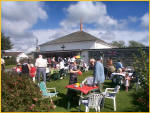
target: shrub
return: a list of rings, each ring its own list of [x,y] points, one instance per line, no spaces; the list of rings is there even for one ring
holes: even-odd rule
[[[49,110],[54,107],[52,105],[49,98],[45,99],[42,99],[42,95],[38,86],[34,83],[28,77],[24,75],[20,76],[14,73],[2,73],[2,102],[1,106],[2,104],[1,110],[2,108],[2,112],[23,112],[40,111],[51,111]]]
[[[5,65],[16,65],[17,61],[16,63],[16,58],[14,57],[10,57],[12,58],[6,58],[5,61]]]
[[[134,64],[135,71],[137,76],[138,76],[140,83],[140,87],[136,93],[136,95],[135,96],[138,103],[139,104],[141,105],[142,111],[148,111],[149,109],[149,62],[148,53],[147,53],[141,49],[139,49],[138,54],[137,56],[134,55],[135,58],[133,59],[135,59]]]

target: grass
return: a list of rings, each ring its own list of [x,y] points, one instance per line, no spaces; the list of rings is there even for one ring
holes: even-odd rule
[[[57,107],[55,107],[57,108],[51,111],[54,112],[78,112],[78,97],[75,101],[71,102],[71,107],[68,111],[67,108],[67,99],[68,97],[66,96],[67,90],[68,89],[64,87],[69,84],[69,76],[65,78],[65,79],[53,81],[47,82],[47,87],[55,87],[58,92],[59,92],[58,97],[54,97],[53,100]],[[130,89],[129,92],[125,92],[125,90],[122,86],[118,94],[117,95],[116,99],[117,107],[117,112],[133,112],[140,111],[139,108],[139,106],[135,104],[133,94],[135,90],[134,89]],[[107,99],[105,99],[105,102],[104,109],[101,109],[102,112],[114,112],[113,109],[113,100]],[[78,81],[80,84],[82,80],[88,76],[92,75],[92,72],[88,71],[90,72],[84,72],[82,76],[78,76]],[[110,87],[116,87],[112,85],[111,80],[105,80],[104,87],[104,89]],[[81,112],[84,112],[85,110],[84,106],[81,106]],[[90,112],[94,112],[96,111],[92,109],[92,110],[90,109]],[[76,98],[75,96],[74,98]]]
[[[16,67],[16,65],[8,65],[4,67],[6,68],[4,69],[10,69],[14,67]]]

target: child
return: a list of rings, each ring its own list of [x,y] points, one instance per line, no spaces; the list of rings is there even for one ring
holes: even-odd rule
[[[35,82],[36,70],[36,69],[33,64],[30,64],[30,71],[29,69],[30,77],[34,78],[33,79],[34,84]]]
[[[125,78],[125,80],[126,92],[128,92],[129,82],[130,78],[128,73],[126,73]]]
[[[15,69],[18,74],[21,75],[22,69],[21,65],[22,64],[18,63],[16,69]]]

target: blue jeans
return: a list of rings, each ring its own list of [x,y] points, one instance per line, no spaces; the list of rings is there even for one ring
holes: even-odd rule
[[[46,83],[46,67],[39,67],[41,68],[37,68],[37,75],[38,83],[40,83],[40,75],[42,74],[44,82]]]

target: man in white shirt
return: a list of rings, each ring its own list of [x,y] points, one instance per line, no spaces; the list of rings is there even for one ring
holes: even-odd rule
[[[64,62],[61,58],[60,63],[60,74],[61,78],[59,79],[63,79],[62,75],[64,71],[64,66],[65,68],[64,63]]]
[[[43,78],[43,79],[46,85],[46,74],[47,60],[45,59],[43,59],[42,55],[39,55],[39,58],[36,59],[35,65],[37,68],[37,72],[38,84],[40,81],[40,74],[42,74]]]

